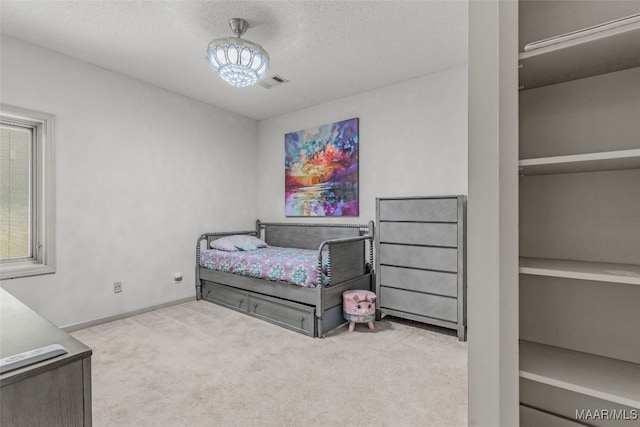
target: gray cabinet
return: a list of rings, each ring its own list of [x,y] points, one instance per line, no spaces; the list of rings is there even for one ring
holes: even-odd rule
[[[377,198],[376,205],[377,236],[376,241],[376,278],[377,308],[381,313],[445,327],[457,330],[459,339],[466,340],[465,214],[466,196],[439,196],[437,197]]]
[[[0,289],[0,318],[2,327],[0,331],[0,357],[4,358],[54,344],[60,344],[67,350],[66,354],[3,373],[0,377],[0,426],[49,426],[56,427],[91,426],[91,350],[83,344],[30,309],[4,290]]]

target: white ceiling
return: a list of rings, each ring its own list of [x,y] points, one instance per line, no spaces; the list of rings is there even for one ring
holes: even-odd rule
[[[207,1],[1,1],[0,5],[0,28],[2,33],[88,62],[257,120],[266,118],[408,80],[467,63],[467,1]],[[207,45],[211,39],[232,36],[227,21],[233,17],[245,18],[251,26],[243,37],[261,45],[270,53],[272,63],[269,75],[278,74],[291,82],[269,89],[258,86],[234,88],[223,81],[209,69],[205,59]]]

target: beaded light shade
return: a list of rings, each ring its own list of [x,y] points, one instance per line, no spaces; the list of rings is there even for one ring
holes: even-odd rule
[[[256,83],[265,77],[269,69],[270,56],[260,45],[240,38],[250,25],[244,19],[232,18],[229,23],[232,30],[237,36],[213,40],[208,44],[207,55],[210,68],[231,85],[238,87],[245,87]]]

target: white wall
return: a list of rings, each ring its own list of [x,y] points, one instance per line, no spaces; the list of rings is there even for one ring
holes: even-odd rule
[[[284,220],[284,137],[286,133],[355,117],[360,118],[360,218],[311,218],[315,222],[327,221],[338,222],[364,222],[375,219],[375,197],[467,194],[467,67],[457,67],[424,77],[261,121],[259,125],[259,219],[267,221]],[[301,218],[291,218],[292,222]]]
[[[201,232],[252,227],[257,215],[258,126],[257,122],[129,78],[17,40],[2,36],[0,102],[55,114],[57,209],[57,272],[52,275],[3,281],[3,287],[57,325],[65,326],[194,296],[195,241]],[[113,294],[113,281],[123,281],[123,293]],[[184,273],[183,284],[173,285],[174,272]]]
[[[333,219],[337,222],[364,222],[375,218],[375,197],[456,194],[467,194],[467,67],[455,68],[403,83],[265,120],[260,123],[24,42],[2,36],[0,102],[56,114],[57,222],[57,272],[52,275],[3,281],[2,286],[38,312],[62,327],[193,296],[195,238],[204,231],[244,229],[253,225],[255,218],[272,221],[284,220],[284,133],[354,117],[360,118],[360,217]],[[113,294],[113,281],[123,281],[123,293]],[[173,273],[183,272],[183,284],[173,285]]]

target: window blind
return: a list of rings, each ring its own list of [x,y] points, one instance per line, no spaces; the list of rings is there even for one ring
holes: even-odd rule
[[[27,258],[32,257],[31,231],[32,191],[32,172],[31,168],[32,160],[33,129],[17,127],[2,124],[0,128],[0,259],[6,259]]]

